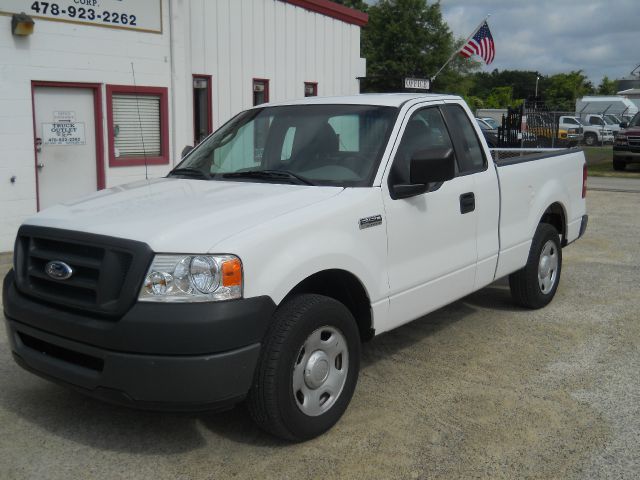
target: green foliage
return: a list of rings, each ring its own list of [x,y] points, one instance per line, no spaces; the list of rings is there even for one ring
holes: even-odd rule
[[[588,94],[592,94],[594,90],[593,86],[586,76],[580,70],[567,73],[560,73],[547,78],[544,84],[544,89],[540,92],[546,103],[551,109],[561,111],[574,111],[576,99]]]
[[[442,17],[439,3],[428,4],[426,0],[382,0],[368,8],[369,22],[362,30],[362,52],[367,61],[367,79],[362,86],[362,90],[372,92],[397,91],[402,90],[404,77],[410,76],[430,79],[447,60],[456,47],[455,39]],[[437,86],[439,90],[447,89],[452,85],[459,84],[464,87],[461,73],[473,67],[473,63],[457,61],[438,78]]]
[[[513,87],[509,86],[503,87],[496,87],[492,89],[486,100],[486,108],[507,108],[513,105]]]
[[[499,108],[514,107],[519,105],[525,100],[534,99],[536,91],[536,78],[538,78],[538,96],[551,110],[566,111],[574,111],[576,99],[594,92],[593,85],[581,71],[575,71],[546,76],[534,71],[502,70],[504,71],[494,70],[490,72],[479,72],[471,73],[463,83],[465,88],[454,88],[452,92],[471,97],[476,97],[482,100],[486,108]]]
[[[597,93],[601,95],[615,95],[618,90],[617,85],[617,81],[611,80],[605,75],[602,80],[598,88]]]
[[[479,109],[486,108],[485,102],[480,98],[476,96],[464,96],[463,98],[473,112],[477,111]]]
[[[363,0],[332,0],[336,3],[343,5],[347,7],[356,9],[367,13],[368,7],[367,3]]]

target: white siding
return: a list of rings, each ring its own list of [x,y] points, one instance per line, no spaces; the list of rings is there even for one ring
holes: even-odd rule
[[[184,146],[193,142],[192,74],[212,74],[213,127],[216,128],[240,111],[252,106],[252,78],[269,78],[270,101],[279,101],[304,96],[304,81],[317,82],[319,95],[326,96],[358,93],[357,76],[364,76],[364,62],[360,57],[360,28],[277,0],[162,0],[163,34],[157,34],[64,23],[36,19],[34,34],[26,38],[12,37],[9,16],[0,16],[0,251],[11,250],[17,229],[21,222],[36,211],[36,192],[31,87],[32,80],[95,83],[102,85],[103,117],[100,121],[104,139],[105,181],[107,187],[143,178],[146,170],[143,166],[109,168],[105,84],[133,85],[131,66],[134,62],[136,85],[164,87],[169,89],[169,129],[170,158],[175,162]],[[148,166],[149,177],[159,177],[167,172],[170,166]],[[15,184],[9,183],[12,176],[16,177]]]
[[[213,75],[213,127],[219,126],[236,113],[252,106],[252,78],[264,78],[270,80],[270,102],[304,97],[304,81],[318,82],[318,93],[323,96],[358,93],[358,76],[364,76],[364,64],[360,56],[360,27],[331,18],[276,0],[191,0],[191,62],[195,72]]]

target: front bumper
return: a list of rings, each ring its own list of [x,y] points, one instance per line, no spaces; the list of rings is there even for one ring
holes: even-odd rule
[[[151,409],[172,410],[201,410],[227,407],[241,400],[249,390],[259,355],[261,342],[275,307],[270,297],[260,297],[233,301],[193,304],[171,304],[137,303],[119,320],[108,320],[86,316],[42,303],[22,294],[16,288],[10,271],[3,284],[3,299],[8,337],[16,362],[26,369],[50,380],[70,386],[91,396],[114,403]]]
[[[613,159],[620,161],[624,161],[628,163],[636,163],[640,162],[640,147],[634,146],[618,145],[614,145],[613,150]]]

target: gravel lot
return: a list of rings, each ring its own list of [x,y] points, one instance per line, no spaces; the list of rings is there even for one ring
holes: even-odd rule
[[[640,324],[638,320],[640,273],[640,193],[589,192],[590,225],[585,238],[564,250],[565,260],[559,292],[551,305],[541,311],[526,311],[513,307],[505,282],[497,283],[446,308],[372,341],[364,347],[363,367],[354,399],[340,423],[323,437],[295,446],[279,442],[255,429],[242,407],[222,414],[174,415],[140,412],[104,405],[30,375],[13,364],[4,332],[0,333],[0,479],[69,479],[146,478],[150,479],[291,478],[410,478],[597,478],[634,479],[640,476]],[[0,263],[2,274],[9,268],[6,261]]]

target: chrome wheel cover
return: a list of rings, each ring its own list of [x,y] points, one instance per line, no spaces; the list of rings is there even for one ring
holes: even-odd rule
[[[538,282],[540,289],[543,294],[547,294],[551,292],[557,280],[558,270],[558,253],[556,245],[552,240],[548,240],[543,247],[540,255],[538,269]]]
[[[349,353],[346,339],[340,330],[331,326],[324,326],[316,330],[307,337],[294,360],[292,375],[292,387],[295,403],[302,413],[309,416],[318,416],[329,410],[335,403],[341,394],[347,379],[349,363]]]

